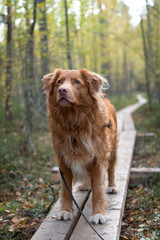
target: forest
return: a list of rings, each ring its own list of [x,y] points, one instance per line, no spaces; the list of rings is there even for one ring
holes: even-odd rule
[[[36,0],[32,1],[14,0],[3,0],[0,6],[1,38],[0,39],[0,70],[1,100],[0,102],[2,110],[1,119],[10,122],[16,113],[22,113],[22,122],[27,123],[28,135],[28,139],[35,118],[43,118],[45,114],[45,99],[42,90],[42,84],[41,80],[44,74],[52,71],[56,68],[62,68],[79,69],[84,67],[88,69],[102,74],[107,77],[110,84],[110,91],[111,95],[120,95],[124,94],[128,95],[135,91],[146,91],[151,108],[153,101],[160,102],[160,29],[159,22],[160,0],[155,0],[151,6],[146,0],[146,8],[144,12],[141,16],[141,21],[138,26],[133,26],[130,22],[129,8],[122,2],[114,0],[75,0],[64,1]]]
[[[42,77],[56,68],[69,69],[78,69],[85,68],[105,76],[108,80],[110,87],[106,94],[116,105],[116,109],[122,108],[123,100],[126,105],[135,100],[136,92],[143,92],[148,100],[148,113],[153,113],[156,105],[156,109],[160,107],[160,0],[146,1],[146,5],[140,17],[140,22],[136,25],[132,25],[128,7],[123,1],[115,0],[2,0],[0,4],[0,117],[1,149],[0,153],[1,163],[0,171],[2,183],[3,198],[1,202],[9,202],[13,198],[12,191],[18,196],[15,204],[11,203],[11,213],[21,205],[24,213],[35,217],[37,213],[31,210],[31,213],[27,212],[28,203],[32,209],[40,203],[32,199],[39,194],[45,195],[43,203],[41,199],[41,207],[46,206],[52,199],[55,192],[54,198],[58,197],[58,187],[56,182],[54,191],[50,183],[50,176],[47,172],[53,165],[53,160],[45,164],[45,159],[51,160],[53,155],[48,135],[46,105],[45,98],[42,87]],[[32,173],[37,177],[33,184],[27,185],[33,178],[29,172],[40,163],[37,171]],[[13,226],[15,221],[12,221],[12,228],[7,227],[3,236],[11,236],[14,231]],[[160,111],[155,117],[159,128]],[[22,204],[22,198],[26,196],[29,200]],[[45,171],[45,176],[41,177],[41,169]],[[2,212],[7,211],[2,203]],[[8,180],[4,174],[9,171]],[[18,239],[27,234],[21,231],[22,235]],[[46,188],[41,193],[42,185]],[[33,226],[37,224],[35,219]],[[24,186],[20,185],[23,180]],[[28,185],[28,190],[24,187]]]

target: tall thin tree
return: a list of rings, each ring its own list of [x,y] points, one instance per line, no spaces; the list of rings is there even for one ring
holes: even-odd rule
[[[146,82],[147,92],[148,100],[150,108],[151,110],[152,108],[152,99],[150,86],[150,84],[151,86],[150,81],[149,66],[148,53],[146,41],[144,29],[143,23],[143,19],[141,16],[141,23],[140,21],[141,28],[141,32],[142,36],[143,46],[145,61],[145,74]]]
[[[12,116],[12,93],[11,95],[12,87],[12,5],[11,0],[7,0],[7,52],[7,57],[6,70],[6,74],[5,91],[6,98],[5,103],[5,116],[7,121],[11,120]]]
[[[67,0],[64,0],[65,8],[65,16],[66,32],[66,51],[68,64],[68,68],[71,69],[72,69],[72,63],[71,50],[70,37],[69,30],[69,26],[68,11]]]
[[[34,0],[33,13],[33,20],[31,25],[29,24],[29,20],[28,18],[26,19],[28,30],[28,39],[26,47],[26,78],[25,82],[23,86],[24,97],[25,101],[26,115],[26,139],[25,139],[27,150],[29,154],[32,152],[33,148],[31,141],[31,135],[33,124],[33,95],[34,77],[34,30],[36,22],[37,8],[37,0]],[[29,16],[27,15],[28,7],[28,3],[26,6],[26,15]]]
[[[46,106],[45,101],[45,97],[42,91],[42,84],[41,80],[44,74],[47,74],[49,71],[49,62],[48,45],[48,41],[47,28],[47,24],[46,7],[46,0],[39,0],[39,24],[40,40],[40,44],[41,62],[41,78],[39,82],[40,83],[39,86],[40,87],[39,92],[39,111],[41,115],[46,114],[45,111]]]
[[[154,71],[153,56],[152,40],[152,36],[153,38],[152,34],[153,30],[152,32],[151,18],[150,7],[148,1],[149,0],[146,0],[147,16],[147,32],[148,48],[148,61],[149,65],[148,66],[150,73],[152,83],[154,86],[155,88],[155,82]]]

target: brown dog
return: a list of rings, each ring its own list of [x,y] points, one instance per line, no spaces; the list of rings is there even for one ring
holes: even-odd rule
[[[113,106],[109,100],[103,98],[103,95],[100,89],[104,81],[108,82],[101,76],[85,69],[77,70],[65,70],[57,69],[52,73],[45,75],[43,79],[44,91],[47,95],[48,111],[48,116],[49,122],[52,132],[53,147],[57,158],[58,164],[71,191],[72,191],[72,180],[75,179],[80,180],[90,178],[93,195],[92,199],[93,207],[93,213],[89,220],[96,224],[105,222],[107,218],[105,214],[106,209],[105,186],[105,172],[108,171],[108,193],[115,193],[114,170],[116,160],[117,140],[117,125],[115,111]],[[68,220],[72,218],[72,212],[73,210],[72,201],[62,181],[61,186],[61,211],[58,215],[58,219]]]

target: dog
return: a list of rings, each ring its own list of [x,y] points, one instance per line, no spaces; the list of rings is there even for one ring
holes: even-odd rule
[[[114,107],[109,100],[104,98],[101,88],[104,82],[108,84],[107,80],[100,75],[85,69],[77,70],[66,70],[56,69],[53,73],[46,74],[43,78],[43,89],[47,96],[48,115],[48,119],[51,130],[53,147],[59,167],[63,173],[65,179],[70,190],[72,191],[72,184],[73,180],[85,180],[80,189],[87,186],[86,184],[90,178],[90,182],[92,191],[92,205],[93,211],[89,221],[97,224],[106,222],[107,218],[106,211],[106,201],[105,176],[108,171],[108,193],[116,193],[114,174],[116,160],[117,142],[117,121]],[[56,217],[60,220],[68,220],[73,218],[73,207],[71,198],[63,182],[61,182],[61,210]]]

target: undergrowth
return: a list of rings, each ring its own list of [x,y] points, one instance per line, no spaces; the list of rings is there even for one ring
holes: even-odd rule
[[[30,239],[33,234],[50,209],[51,204],[53,205],[56,200],[57,200],[59,192],[59,182],[53,180],[51,174],[51,170],[55,163],[54,156],[50,139],[50,135],[46,129],[42,130],[37,128],[37,127],[33,129],[32,138],[32,143],[34,144],[35,150],[29,157],[27,151],[26,153],[24,138],[25,140],[25,132],[18,119],[13,119],[12,124],[4,123],[0,131],[1,138],[0,139],[0,239],[8,240],[12,239],[17,240],[23,240]]]
[[[126,239],[131,240],[156,240],[160,240],[160,204],[159,206],[160,198],[160,178],[157,174],[151,178],[147,179],[146,180],[144,185],[138,185],[137,187],[129,188],[127,195],[127,197],[122,225],[121,237],[119,238],[122,240]],[[133,167],[160,167],[159,159],[160,157],[160,109],[158,105],[154,105],[152,111],[149,108],[147,104],[137,110],[133,115],[134,121],[136,128],[140,133],[153,132],[155,133],[155,137],[146,138],[146,139],[142,137],[136,144],[135,152],[133,160]]]

